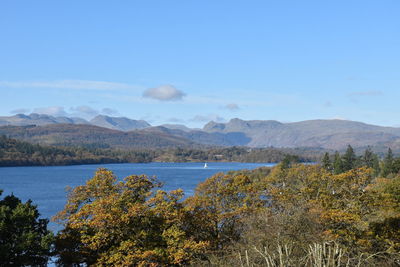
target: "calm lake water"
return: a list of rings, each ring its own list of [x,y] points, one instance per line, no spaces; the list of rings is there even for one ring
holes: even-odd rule
[[[64,207],[66,200],[66,193],[65,188],[68,186],[74,187],[83,184],[92,177],[97,168],[104,167],[110,169],[121,179],[129,175],[136,174],[145,174],[149,176],[155,176],[164,183],[163,189],[167,191],[182,188],[187,196],[193,194],[195,188],[198,183],[202,182],[207,178],[219,172],[226,172],[231,170],[252,169],[263,166],[272,166],[275,164],[247,163],[208,163],[208,168],[204,168],[204,163],[147,163],[143,164],[114,164],[92,165],[61,166],[43,167],[6,167],[0,168],[0,189],[4,190],[3,195],[4,196],[12,193],[24,201],[31,199],[38,207],[41,217],[50,218]],[[59,226],[54,223],[50,223],[49,228],[54,231],[59,230]]]

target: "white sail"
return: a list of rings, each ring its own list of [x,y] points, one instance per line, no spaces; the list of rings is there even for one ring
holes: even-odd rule
[[[208,168],[207,163],[205,163],[204,168]]]

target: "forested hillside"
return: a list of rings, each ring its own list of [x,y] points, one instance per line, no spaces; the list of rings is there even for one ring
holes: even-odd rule
[[[150,134],[138,131],[126,132],[90,125],[60,124],[53,124],[45,126],[6,126],[0,127],[0,134],[6,135],[13,138],[40,144],[66,146],[81,146],[93,148],[118,148],[122,149],[143,148],[151,148],[184,147],[193,146],[194,143],[184,138],[166,133]]]
[[[67,147],[32,144],[27,142],[21,141],[4,136],[0,136],[0,166],[38,166],[61,165],[88,164],[113,163],[136,163],[159,162],[202,162],[223,161],[230,162],[234,161],[241,162],[279,162],[288,157],[294,158],[297,161],[316,161],[320,156],[319,151],[315,151],[284,149],[275,149],[271,148],[261,149],[252,149],[240,147],[222,148],[175,148],[153,149],[121,149],[99,148],[72,146]]]
[[[19,166],[64,165],[85,164],[108,163],[116,163],[127,162],[126,158],[120,156],[110,151],[102,150],[93,150],[89,151],[88,149],[80,148],[62,148],[49,146],[45,146],[19,141],[15,139],[11,139],[4,136],[0,136],[0,166]]]

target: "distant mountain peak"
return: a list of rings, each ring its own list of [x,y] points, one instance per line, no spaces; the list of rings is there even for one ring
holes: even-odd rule
[[[213,122],[215,121],[212,121],[208,122],[205,126],[204,124],[203,130],[207,132],[218,131],[223,131],[225,128],[225,124],[221,123]]]
[[[151,126],[150,124],[143,120],[134,120],[124,117],[114,117],[103,115],[99,115],[90,120],[90,124],[94,125],[107,128],[124,131],[130,131],[139,129],[143,129]]]
[[[15,115],[14,116],[14,117],[24,119],[29,119],[30,117],[24,114],[17,114]]]
[[[97,126],[118,130],[125,131],[129,131],[133,130],[146,128],[152,126],[144,120],[134,120],[124,117],[112,117],[104,115],[98,115],[89,122],[81,118],[75,117],[69,117],[63,116],[57,117],[45,114],[31,113],[30,115],[18,114],[11,116],[6,116],[0,117],[0,125],[13,125],[17,126],[32,125],[36,125],[41,126],[53,124],[91,124]]]

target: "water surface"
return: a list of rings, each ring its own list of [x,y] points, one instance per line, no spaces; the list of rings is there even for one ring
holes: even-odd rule
[[[42,217],[49,218],[53,216],[64,207],[66,200],[66,193],[65,188],[68,186],[74,187],[83,184],[92,177],[97,168],[104,167],[110,169],[121,179],[129,175],[136,174],[145,174],[149,176],[155,176],[164,183],[163,189],[167,191],[182,188],[187,196],[193,194],[196,185],[216,173],[221,172],[226,172],[231,170],[252,169],[263,166],[271,166],[274,164],[250,163],[219,163],[208,163],[208,168],[204,168],[204,163],[154,163],[132,164],[134,163],[120,164],[86,165],[64,166],[36,167],[6,167],[0,168],[0,189],[4,190],[3,195],[7,195],[12,193],[24,201],[31,199],[37,206]],[[53,230],[59,230],[59,226],[54,223],[50,223],[49,228]]]

